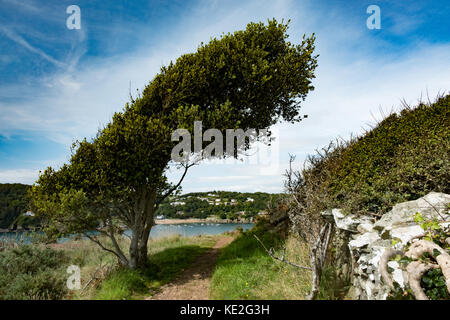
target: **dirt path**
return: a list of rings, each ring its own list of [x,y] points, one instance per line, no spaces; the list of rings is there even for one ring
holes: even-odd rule
[[[146,299],[147,300],[205,300],[209,299],[209,293],[211,277],[221,248],[229,244],[234,239],[231,237],[223,237],[218,240],[214,246],[201,256],[177,278],[172,282],[161,287],[160,292]]]

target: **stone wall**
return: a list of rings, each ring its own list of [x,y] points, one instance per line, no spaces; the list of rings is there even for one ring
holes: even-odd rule
[[[387,285],[383,283],[379,270],[380,259],[386,249],[391,248],[402,250],[407,244],[415,241],[424,236],[424,230],[414,222],[414,216],[418,211],[427,220],[435,219],[440,222],[441,227],[450,228],[450,213],[448,207],[450,200],[450,195],[432,192],[417,200],[396,204],[392,210],[376,221],[375,217],[348,215],[344,215],[340,209],[332,209],[321,214],[327,219],[334,222],[336,230],[332,246],[335,251],[336,261],[334,261],[337,270],[341,277],[349,276],[351,280],[351,287],[347,296],[351,299],[376,300],[385,300],[389,292]],[[391,274],[394,282],[398,283],[402,288],[406,285],[404,275],[397,262],[391,261],[387,264],[393,270]]]

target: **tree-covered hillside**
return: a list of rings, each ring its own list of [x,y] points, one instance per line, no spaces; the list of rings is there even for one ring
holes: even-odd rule
[[[249,218],[254,217],[260,212],[266,209],[267,205],[270,200],[274,200],[280,195],[259,192],[253,193],[247,193],[220,191],[214,191],[212,192],[205,192],[191,193],[172,197],[163,202],[156,213],[159,215],[163,215],[168,218],[206,218],[210,216],[215,216],[224,219]]]
[[[277,199],[280,195],[259,192],[253,193],[247,193],[220,191],[214,191],[210,192],[202,192],[173,196],[162,203],[156,214],[163,215],[167,218],[206,218],[210,216],[226,219],[247,218],[254,217],[260,212],[266,210],[268,201]],[[28,217],[23,215],[27,210],[27,192],[30,186],[21,184],[0,184],[0,229],[6,229],[11,227],[35,225],[37,221],[32,217]]]
[[[26,212],[28,203],[26,198],[27,192],[30,186],[21,184],[0,184],[0,228],[5,229],[10,227],[22,214]],[[20,225],[27,224],[30,217],[23,217],[20,222]]]

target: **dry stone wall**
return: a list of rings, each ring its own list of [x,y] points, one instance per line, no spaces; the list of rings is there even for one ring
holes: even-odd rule
[[[350,266],[351,287],[347,296],[352,299],[375,300],[382,300],[386,299],[390,290],[387,284],[382,281],[379,267],[381,259],[386,250],[391,249],[403,250],[409,244],[419,240],[424,234],[424,230],[414,221],[414,216],[418,211],[426,220],[436,220],[440,222],[441,227],[445,229],[450,227],[450,214],[449,209],[450,195],[442,193],[432,192],[417,200],[400,203],[394,206],[392,210],[384,215],[377,221],[372,217],[351,215],[346,215],[339,209],[328,210],[322,213],[325,218],[333,221],[336,227],[334,246],[338,243],[343,243],[347,246],[350,257],[337,262],[338,269],[343,275]],[[396,261],[389,261],[388,264],[393,281],[403,288],[406,284],[405,274]],[[337,256],[342,255],[338,252]]]

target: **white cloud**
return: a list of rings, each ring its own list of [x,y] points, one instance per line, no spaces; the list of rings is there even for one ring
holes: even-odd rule
[[[299,124],[278,124],[280,138],[279,169],[268,176],[260,175],[264,167],[252,165],[203,165],[191,169],[183,185],[185,192],[215,190],[263,191],[278,192],[282,190],[283,182],[282,174],[286,168],[289,153],[296,154],[300,166],[307,154],[326,145],[329,141],[339,136],[346,138],[352,133],[358,133],[373,120],[373,114],[380,116],[379,108],[386,110],[399,107],[401,98],[414,105],[421,94],[427,93],[432,97],[450,87],[450,63],[448,59],[450,48],[448,44],[435,45],[417,42],[409,51],[402,53],[389,52],[377,46],[376,40],[368,40],[364,29],[344,22],[346,18],[333,13],[332,8],[327,12],[333,17],[332,21],[323,21],[323,14],[315,11],[306,5],[291,1],[250,1],[235,9],[218,2],[208,2],[204,7],[200,6],[193,15],[184,19],[168,33],[165,41],[151,47],[147,46],[123,56],[95,60],[86,65],[53,75],[41,80],[40,86],[27,88],[11,86],[0,90],[0,96],[19,94],[33,96],[33,100],[1,104],[0,135],[25,128],[43,133],[53,140],[68,145],[76,138],[93,136],[98,128],[109,121],[114,112],[120,110],[128,99],[130,83],[133,93],[136,88],[142,88],[158,72],[160,67],[184,53],[194,51],[198,44],[222,33],[243,28],[250,21],[264,21],[268,18],[292,18],[290,33],[294,42],[298,42],[301,34],[315,31],[317,35],[317,49],[320,54],[315,83],[316,90],[310,93],[301,112],[310,116]],[[179,176],[179,172],[172,172],[168,175],[174,182]],[[9,177],[15,181],[24,175],[18,172],[19,178]]]
[[[39,172],[39,170],[26,169],[17,169],[13,170],[0,170],[0,183],[13,183],[32,184],[35,182],[38,176]]]
[[[40,49],[33,46],[28,42],[21,36],[12,30],[4,26],[0,26],[0,31],[7,37],[18,44],[24,47],[28,50],[40,56],[44,59],[61,68],[66,67],[66,64],[55,59]]]

